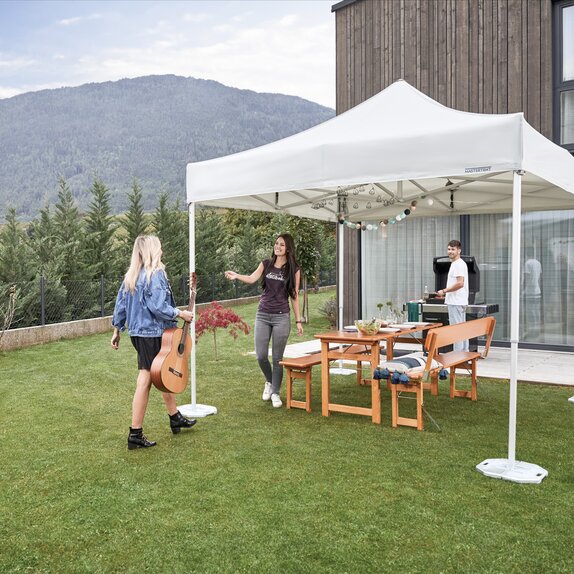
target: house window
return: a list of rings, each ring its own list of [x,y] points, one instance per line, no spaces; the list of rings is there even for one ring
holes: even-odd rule
[[[555,3],[555,44],[555,130],[555,140],[567,149],[574,153],[574,0],[564,0]]]

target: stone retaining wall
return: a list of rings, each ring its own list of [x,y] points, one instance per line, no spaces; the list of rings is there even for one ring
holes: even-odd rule
[[[47,343],[63,339],[69,339],[83,336],[109,332],[111,337],[112,328],[111,323],[111,316],[59,323],[42,326],[38,326],[6,330],[0,340],[0,351],[6,351],[13,350],[34,345]],[[256,296],[248,298],[220,301],[219,303],[226,307],[237,306],[256,301],[260,297]],[[209,304],[198,304],[196,309],[200,310]]]

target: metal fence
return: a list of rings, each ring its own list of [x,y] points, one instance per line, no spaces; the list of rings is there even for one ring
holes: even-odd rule
[[[10,329],[44,325],[76,320],[108,316],[112,314],[117,293],[123,279],[116,277],[101,277],[97,280],[78,280],[62,281],[41,277],[36,281],[12,283],[0,283],[0,314],[8,303],[10,288],[14,286],[17,292],[16,308]],[[238,281],[230,282],[221,274],[214,275],[197,275],[197,290],[196,303],[202,303],[255,296],[260,294],[259,284],[247,285]],[[189,296],[187,275],[177,278],[171,278],[172,291],[177,304],[181,306],[187,303]],[[320,275],[318,286],[335,285],[335,270]]]

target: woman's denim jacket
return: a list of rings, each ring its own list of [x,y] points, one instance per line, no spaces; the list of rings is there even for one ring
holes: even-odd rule
[[[135,293],[126,290],[123,281],[117,296],[112,321],[113,326],[124,332],[127,323],[129,335],[140,337],[161,337],[164,330],[177,324],[176,318],[179,314],[175,304],[167,278],[164,272],[160,270],[153,273],[148,284],[145,271],[142,269],[136,283]]]

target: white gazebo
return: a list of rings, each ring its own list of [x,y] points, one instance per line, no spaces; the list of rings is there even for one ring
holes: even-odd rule
[[[462,112],[448,108],[429,98],[401,79],[381,92],[343,114],[299,134],[247,151],[211,160],[187,164],[187,194],[190,216],[190,269],[195,270],[194,235],[194,208],[196,203],[222,207],[284,212],[292,215],[331,221],[343,220],[356,222],[366,219],[378,221],[393,218],[423,198],[432,199],[411,213],[408,217],[512,212],[511,366],[508,459],[487,459],[476,467],[486,475],[519,482],[540,482],[547,474],[545,468],[515,460],[516,398],[517,385],[516,372],[519,336],[520,219],[522,211],[536,211],[574,208],[574,159],[567,151],[548,140],[526,122],[522,113],[495,115]],[[192,406],[195,402],[195,370],[192,363]],[[338,244],[340,258],[343,235],[341,231]],[[346,200],[352,192],[352,207]],[[339,275],[338,282],[341,294],[342,279]]]

